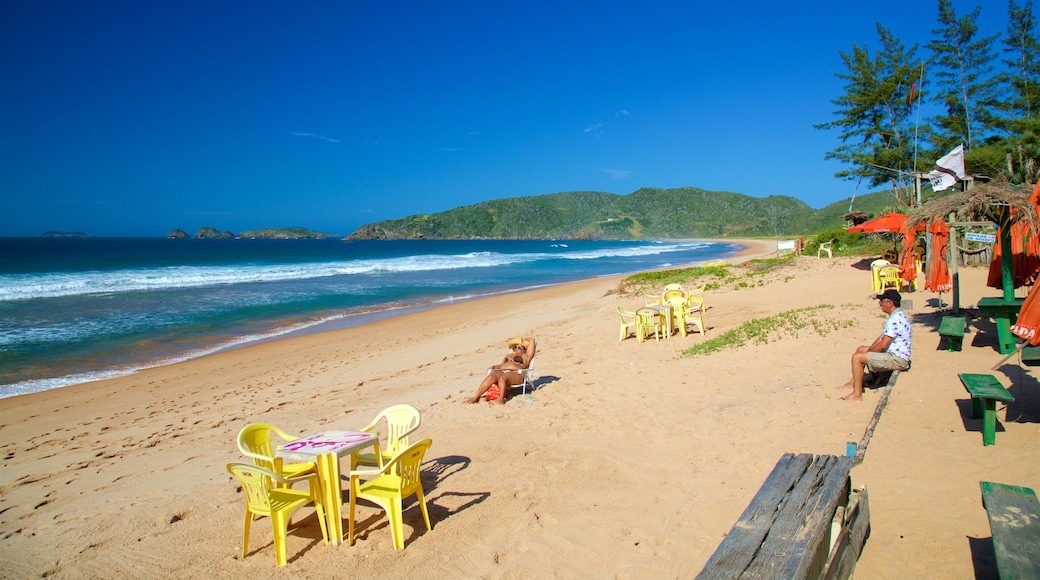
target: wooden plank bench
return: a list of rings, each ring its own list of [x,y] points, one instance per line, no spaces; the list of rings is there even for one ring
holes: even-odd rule
[[[1040,346],[1027,346],[1022,349],[1021,358],[1023,364],[1027,366],[1040,366]]]
[[[967,321],[963,317],[943,316],[938,332],[941,337],[946,339],[947,346],[947,350],[951,352],[962,350],[962,343]]]
[[[1003,579],[1018,578],[1040,578],[1040,555],[1037,550],[1040,545],[1040,504],[1034,491],[1028,488],[997,483],[981,481],[982,500],[988,516],[997,564],[998,577]]]
[[[869,518],[865,490],[852,495],[850,478],[851,458],[836,456],[786,453],[778,462],[750,503],[698,575],[698,579],[769,578],[799,579],[827,577],[844,578],[851,576],[869,529]],[[850,504],[850,497],[856,497],[855,504]]]
[[[972,418],[983,418],[983,445],[987,446],[995,444],[996,409],[996,401],[1014,402],[1014,398],[993,375],[983,374],[959,373],[958,377],[972,398]]]

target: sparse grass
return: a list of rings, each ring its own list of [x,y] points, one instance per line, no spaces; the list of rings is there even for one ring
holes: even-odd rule
[[[786,336],[798,336],[800,332],[808,330],[822,336],[839,329],[857,325],[854,319],[836,319],[832,317],[823,316],[825,310],[835,309],[833,305],[825,304],[786,311],[770,317],[753,319],[716,337],[683,351],[683,355],[694,355],[707,354],[731,347],[741,347],[748,343],[764,344],[778,340]]]
[[[702,278],[724,279],[730,276],[730,266],[726,264],[709,264],[704,266],[643,272],[626,277],[621,283],[621,291],[637,292],[647,288],[660,288],[668,284],[678,283],[688,287],[698,286]],[[712,290],[720,287],[718,280],[705,282],[707,290]]]

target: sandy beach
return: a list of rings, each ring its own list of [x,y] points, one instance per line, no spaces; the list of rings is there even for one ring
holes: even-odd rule
[[[109,578],[375,577],[470,578],[682,578],[696,576],[784,452],[843,455],[847,441],[859,441],[876,408],[878,391],[866,391],[863,402],[840,401],[852,350],[878,336],[885,319],[871,293],[867,259],[803,256],[775,271],[707,293],[706,334],[644,342],[618,339],[617,307],[642,307],[642,296],[618,292],[620,278],[605,278],[443,306],[358,327],[279,340],[118,378],[0,400],[0,577]],[[1040,395],[1035,370],[1018,364],[997,352],[993,320],[975,320],[961,352],[947,352],[937,336],[939,295],[924,290],[904,296],[914,328],[913,370],[901,376],[866,451],[865,461],[852,470],[852,485],[869,489],[872,531],[855,571],[858,578],[988,577],[994,574],[993,548],[978,481],[987,480],[1040,489]],[[423,412],[418,438],[433,439],[422,473],[434,530],[426,531],[415,503],[405,504],[405,551],[394,552],[386,515],[374,508],[360,508],[356,545],[325,546],[312,508],[298,511],[288,541],[288,566],[277,569],[268,520],[253,523],[249,556],[241,558],[243,499],[224,464],[242,460],[234,439],[249,422],[270,422],[299,435],[365,426],[382,408],[407,402]],[[509,337],[536,336],[534,401],[465,405],[491,364],[501,361]],[[682,356],[681,351],[754,319],[821,304],[812,316],[817,324],[762,344],[748,344],[702,356]],[[996,445],[985,447],[958,372],[993,373],[1018,400],[1000,411]],[[999,291],[985,287],[986,270],[971,267],[961,272],[962,306]],[[775,253],[774,242],[746,241],[749,251],[733,262]]]

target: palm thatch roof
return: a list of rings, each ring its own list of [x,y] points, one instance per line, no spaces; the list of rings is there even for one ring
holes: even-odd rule
[[[1040,235],[1040,217],[1037,212],[1037,207],[1029,201],[1031,186],[1022,189],[1010,185],[1005,181],[996,181],[977,185],[964,192],[956,193],[927,202],[912,212],[908,223],[913,226],[935,219],[945,220],[950,213],[955,214],[960,221],[988,220],[1000,224],[1001,215],[1010,215],[1010,222],[1025,221],[1034,234]],[[1003,214],[1008,207],[1012,210],[1009,214]]]

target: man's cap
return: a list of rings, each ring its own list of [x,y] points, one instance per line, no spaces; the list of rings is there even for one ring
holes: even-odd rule
[[[879,300],[890,299],[895,305],[899,306],[901,303],[901,296],[899,292],[893,289],[887,289],[881,294],[879,294],[875,297]]]

